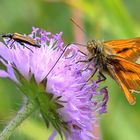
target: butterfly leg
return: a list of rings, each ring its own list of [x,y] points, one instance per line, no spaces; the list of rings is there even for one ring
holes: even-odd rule
[[[86,54],[80,50],[77,51],[86,56],[88,55]]]
[[[96,68],[93,73],[87,80],[85,84],[80,88],[83,89],[83,88],[94,75],[97,71],[99,69]]]
[[[89,62],[93,60],[94,57],[92,57],[86,60],[81,60],[76,62],[76,64],[81,63],[88,63],[88,66],[86,66],[86,69],[85,67],[83,71],[87,70],[91,64],[90,62],[89,64]],[[92,74],[94,75],[96,73]],[[97,71],[96,69],[95,71]],[[92,77],[93,77],[93,76],[92,76]]]
[[[103,73],[99,71],[99,77],[98,75],[99,78],[97,82],[95,83],[98,83],[106,80],[106,78],[103,74]]]
[[[82,63],[87,63],[93,60],[95,58],[93,57],[90,58],[86,60],[82,60],[75,62],[77,63],[84,62]]]
[[[98,69],[96,68],[92,74],[88,79],[87,82],[94,76]]]

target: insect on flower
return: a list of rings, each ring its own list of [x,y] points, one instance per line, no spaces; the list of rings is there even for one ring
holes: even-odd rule
[[[101,75],[102,79],[99,80],[102,81],[106,79],[106,77],[101,73],[104,72],[105,72],[111,76],[121,87],[124,92],[127,99],[130,104],[134,104],[135,103],[135,99],[133,95],[131,94],[134,92],[140,92],[140,65],[135,63],[134,63],[138,58],[140,55],[140,38],[131,38],[133,39],[115,40],[103,42],[99,42],[95,40],[91,40],[93,41],[87,43],[87,48],[89,52],[89,59],[86,61],[93,61],[95,65],[96,71],[98,70],[100,75]]]
[[[48,139],[50,140],[54,140],[57,133],[61,136],[62,140],[62,134],[66,140],[90,140],[96,137],[92,134],[94,125],[99,118],[96,117],[97,112],[101,113],[105,113],[106,109],[106,105],[108,98],[107,92],[105,88],[97,92],[98,88],[98,83],[97,83],[91,79],[87,82],[87,80],[91,74],[92,74],[93,70],[88,70],[80,71],[86,67],[84,63],[75,64],[80,58],[85,59],[87,58],[84,55],[78,52],[78,46],[72,44],[63,46],[64,43],[62,37],[62,32],[55,34],[53,34],[42,29],[37,28],[33,28],[31,35],[38,39],[43,47],[39,49],[34,49],[34,53],[29,53],[28,51],[24,51],[19,43],[16,44],[17,49],[12,48],[12,50],[8,49],[1,41],[0,44],[0,54],[1,58],[0,60],[2,67],[0,67],[0,77],[5,77],[11,79],[21,91],[23,93],[32,101],[35,99],[37,101],[37,105],[40,109],[40,113],[45,121],[47,126],[53,126],[54,130],[52,134]]]
[[[9,39],[7,44],[13,39],[14,40],[10,45],[10,49],[15,41],[29,49],[31,49],[26,46],[24,45],[27,44],[33,46],[37,48],[38,48],[42,47],[40,45],[36,43],[34,39],[28,36],[25,36],[18,33],[12,33],[14,34],[8,33],[5,34],[4,35],[3,33],[2,38],[11,38]]]
[[[100,42],[95,40],[88,42],[86,46],[89,53],[88,60],[79,61],[82,62],[93,62],[95,66],[95,71],[94,73],[98,71],[100,75],[103,78],[98,81],[98,82],[106,80],[106,78],[103,74],[103,72],[104,72],[111,76],[120,86],[124,92],[127,99],[130,104],[134,104],[135,103],[135,99],[133,95],[131,94],[134,92],[140,92],[140,64],[136,64],[135,61],[139,58],[140,54],[140,37],[138,37],[136,38],[125,39],[119,40],[113,40],[104,42]],[[84,30],[72,19],[71,19],[73,23],[77,25],[83,32]]]

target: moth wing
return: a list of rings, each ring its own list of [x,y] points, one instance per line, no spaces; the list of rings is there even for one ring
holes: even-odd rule
[[[34,44],[35,43],[34,39],[28,36],[26,36],[16,33],[15,32],[13,38],[17,40],[20,40],[25,42],[29,42],[30,44]]]

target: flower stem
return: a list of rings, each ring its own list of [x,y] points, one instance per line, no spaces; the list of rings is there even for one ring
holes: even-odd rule
[[[8,140],[11,134],[12,134],[16,127],[17,127],[30,115],[32,114],[30,113],[33,113],[37,107],[37,105],[35,101],[28,100],[26,97],[26,100],[23,105],[22,107],[18,112],[15,118],[12,120],[11,121],[4,129],[1,133],[0,136],[0,140]]]

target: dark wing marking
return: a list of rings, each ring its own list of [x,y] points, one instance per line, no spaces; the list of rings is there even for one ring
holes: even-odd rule
[[[133,63],[124,59],[124,58],[113,56],[109,56],[108,59],[108,63],[107,67],[110,75],[115,79],[113,80],[116,80],[119,85],[120,85],[124,92],[126,97],[130,104],[134,104],[135,102],[134,96],[132,94],[133,91],[137,91],[140,92],[140,65],[135,63]]]
[[[130,61],[135,62],[138,58],[140,55],[140,37],[136,38],[129,39],[119,40],[115,40],[103,42],[103,45],[105,46],[105,50],[108,54],[109,52],[113,55],[116,55],[124,58]]]

